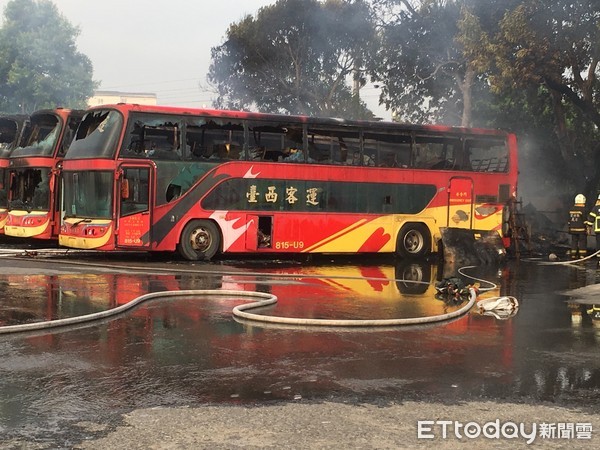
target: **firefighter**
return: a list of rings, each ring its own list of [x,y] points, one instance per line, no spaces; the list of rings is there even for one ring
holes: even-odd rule
[[[585,221],[585,205],[586,199],[583,194],[576,194],[574,206],[570,209],[569,213],[568,230],[571,237],[571,248],[569,252],[571,259],[579,259],[585,257],[587,252],[587,233]]]
[[[600,251],[600,195],[598,195],[597,199],[595,204],[589,213],[586,220],[585,224],[588,230],[589,234],[595,233],[595,250],[596,252]],[[600,267],[600,252],[597,256],[598,260],[598,264]]]

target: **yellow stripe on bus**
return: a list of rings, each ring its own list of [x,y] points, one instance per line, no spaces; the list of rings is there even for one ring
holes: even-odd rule
[[[111,225],[103,236],[97,237],[80,237],[59,235],[59,245],[68,247],[72,248],[83,249],[92,249],[101,247],[108,243],[111,238],[113,234]],[[94,221],[96,224],[100,221]],[[110,221],[105,221],[103,222],[107,223]]]
[[[4,230],[5,234],[9,236],[25,238],[37,236],[45,232],[50,222],[48,218],[42,225],[35,227],[27,227],[19,226],[5,225]]]

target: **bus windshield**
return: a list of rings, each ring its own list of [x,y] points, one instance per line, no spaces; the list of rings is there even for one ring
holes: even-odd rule
[[[74,139],[67,153],[66,157],[70,159],[87,158],[113,158],[117,148],[118,141],[123,124],[123,118],[119,112],[112,110],[94,110],[86,114],[78,128]]]
[[[31,121],[25,131],[24,142],[23,146],[15,149],[10,156],[52,156],[61,132],[61,121],[55,114],[39,114],[31,117]]]
[[[0,117],[0,158],[4,158],[8,157],[13,149],[18,143],[17,141],[19,132],[19,127],[18,123],[14,120],[6,118]]]
[[[112,212],[112,193],[113,173],[106,171],[87,171],[83,172],[63,172],[64,188],[64,197],[63,201],[65,217],[111,218]]]
[[[25,210],[29,211],[36,210],[48,210],[50,201],[49,188],[49,184],[50,168],[26,168],[24,169],[14,170],[11,179],[11,186],[12,198],[8,205],[11,210]]]

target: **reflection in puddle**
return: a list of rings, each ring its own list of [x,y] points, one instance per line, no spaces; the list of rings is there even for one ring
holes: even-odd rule
[[[61,275],[10,275],[0,278],[0,283],[4,284],[3,297],[0,309],[0,325],[11,325],[68,318],[106,310],[126,303],[143,294],[155,289],[178,289],[178,283],[174,281],[172,276],[161,279],[148,279],[131,275],[111,274],[63,274]]]
[[[28,276],[10,275],[0,280],[6,284],[4,300],[0,309],[0,325],[11,325],[68,318],[106,310],[125,304],[148,292],[175,291],[182,289],[217,289],[267,292],[276,295],[280,301],[273,309],[272,314],[284,316],[331,319],[386,319],[430,316],[444,314],[457,310],[463,303],[459,301],[451,302],[437,296],[434,286],[437,266],[414,263],[400,263],[394,266],[335,266],[264,270],[262,275],[241,276],[235,275],[212,276],[209,285],[198,286],[197,278],[190,275],[148,275],[144,276],[125,274],[32,275]]]

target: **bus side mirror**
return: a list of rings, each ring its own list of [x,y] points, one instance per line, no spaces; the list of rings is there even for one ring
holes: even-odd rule
[[[121,199],[125,200],[129,198],[129,182],[127,179],[123,179],[121,183]]]

